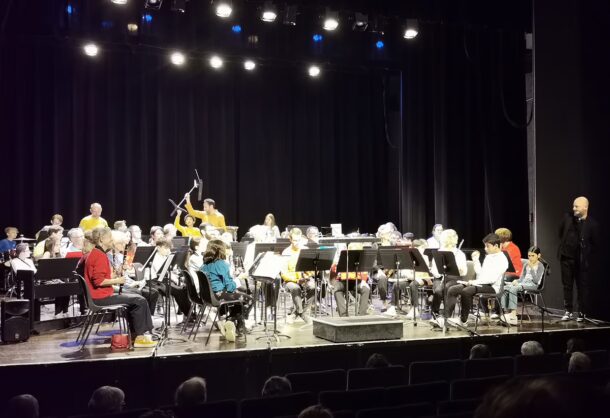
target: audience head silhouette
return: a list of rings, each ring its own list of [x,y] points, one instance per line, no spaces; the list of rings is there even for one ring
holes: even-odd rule
[[[275,396],[286,395],[292,393],[292,387],[290,382],[287,378],[279,376],[270,376],[265,383],[262,390],[262,397],[270,397]]]
[[[485,344],[476,344],[471,348],[470,352],[469,359],[474,359],[489,358],[491,355],[489,347]]]
[[[102,386],[94,391],[88,403],[88,408],[91,413],[98,414],[106,414],[119,412],[123,409],[125,398],[124,392],[119,388],[111,386]]]
[[[315,405],[308,407],[302,411],[298,416],[298,418],[333,418],[333,415],[331,411],[325,408],[321,405]]]
[[[13,397],[9,400],[7,409],[6,414],[7,417],[16,418],[38,418],[39,414],[39,405],[37,399],[33,396],[29,394],[24,394]]]
[[[521,354],[524,356],[533,356],[542,355],[544,354],[544,350],[541,344],[537,341],[527,341],[522,344],[521,349]]]
[[[373,353],[368,359],[365,366],[367,368],[381,368],[390,366],[390,364],[386,357],[384,355],[377,353]]]
[[[175,406],[191,406],[206,402],[207,398],[207,387],[205,379],[198,377],[191,377],[179,385],[175,393]]]

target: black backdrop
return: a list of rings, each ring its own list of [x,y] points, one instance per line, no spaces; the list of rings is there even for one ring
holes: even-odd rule
[[[191,184],[195,167],[204,179],[205,196],[213,197],[231,225],[239,225],[241,233],[273,211],[282,227],[293,222],[323,225],[342,221],[346,230],[374,231],[379,224],[391,220],[401,228],[424,236],[436,221],[456,228],[470,246],[478,245],[482,236],[499,225],[511,228],[523,250],[529,243],[527,219],[527,175],[525,130],[511,127],[504,113],[521,124],[525,117],[521,31],[430,22],[423,24],[419,38],[400,53],[400,64],[390,71],[338,63],[318,80],[309,80],[301,66],[278,62],[261,67],[254,75],[232,68],[216,73],[196,65],[179,69],[168,66],[165,54],[116,46],[92,60],[82,55],[75,42],[40,37],[4,36],[0,55],[0,133],[3,145],[6,204],[0,206],[1,225],[14,224],[30,235],[56,212],[64,214],[66,226],[75,225],[93,200],[102,203],[107,220],[123,219],[146,227],[170,222],[168,198],[179,199]]]

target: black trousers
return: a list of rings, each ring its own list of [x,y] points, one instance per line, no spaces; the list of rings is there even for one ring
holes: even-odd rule
[[[190,301],[188,297],[188,293],[186,287],[178,287],[174,285],[171,285],[171,296],[173,296],[181,313],[185,315],[189,313],[190,307]],[[151,287],[157,291],[157,292],[167,298],[166,284],[156,281],[151,281]]]
[[[159,296],[159,292],[155,288],[146,286],[140,290],[133,288],[127,289],[123,287],[123,293],[127,293],[140,295],[146,299],[148,303],[150,312],[154,313],[157,303]]]
[[[219,313],[219,315],[227,314],[230,318],[235,319],[247,319],[250,311],[253,306],[253,298],[248,294],[237,291],[233,292],[228,292],[225,291],[216,293],[216,297],[220,300],[225,301],[232,301],[241,300],[243,305],[243,312],[240,305],[236,305],[226,308],[224,307]]]
[[[445,309],[445,316],[448,318],[452,316],[459,295],[461,298],[461,309],[460,316],[462,322],[466,322],[472,307],[472,301],[475,293],[483,293],[496,294],[495,290],[491,285],[467,286],[460,284],[455,284],[447,289],[447,306]]]
[[[136,335],[141,335],[152,330],[153,326],[151,314],[147,301],[142,296],[131,293],[125,293],[120,295],[116,294],[106,298],[94,300],[95,304],[101,306],[106,306],[116,304],[124,304],[128,305],[128,313],[130,326]]]
[[[458,278],[453,278],[449,275],[445,280],[444,285],[442,279],[433,279],[433,289],[432,312],[433,314],[438,315],[439,313],[441,303],[448,294],[448,291],[452,286],[457,285]],[[449,303],[447,301],[444,307],[445,317],[449,318],[453,315],[453,311],[455,306],[454,302],[450,309],[448,307]]]
[[[589,287],[588,276],[588,272],[584,270],[576,259],[562,257],[560,260],[561,270],[561,278],[563,287],[564,299],[564,306],[566,311],[573,312],[573,292],[574,284],[576,282],[578,307],[580,313],[587,313],[587,305],[586,307]]]

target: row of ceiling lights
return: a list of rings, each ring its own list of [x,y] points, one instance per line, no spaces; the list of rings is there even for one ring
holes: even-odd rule
[[[270,1],[265,1],[260,13],[261,21],[270,23],[275,22],[278,16],[278,8]],[[339,13],[335,10],[327,8],[324,17],[322,27],[328,31],[335,31],[339,26]],[[220,0],[215,3],[215,14],[221,18],[226,19],[232,15],[233,11],[232,1],[228,0]],[[418,21],[415,19],[407,19],[404,28],[403,37],[406,39],[413,39],[419,34]],[[297,6],[293,5],[286,5],[282,22],[287,25],[296,26]],[[356,12],[354,15],[353,30],[362,31],[366,31],[368,24],[368,16],[364,14]],[[176,11],[185,12],[187,0],[172,0],[172,10]],[[151,9],[160,10],[163,0],[146,0],[145,7]],[[128,0],[111,0],[113,3],[121,5],[127,4]]]

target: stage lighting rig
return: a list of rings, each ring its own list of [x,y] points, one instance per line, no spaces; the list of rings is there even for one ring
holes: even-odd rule
[[[155,10],[160,10],[163,0],[146,0],[145,4],[145,8]]]
[[[368,16],[364,14],[356,12],[355,14],[354,21],[352,28],[355,31],[359,31],[363,32],[367,30],[368,26]]]

